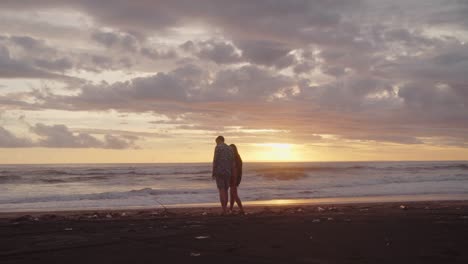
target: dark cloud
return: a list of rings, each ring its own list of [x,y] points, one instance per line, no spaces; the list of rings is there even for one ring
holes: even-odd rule
[[[84,70],[94,72],[100,72],[108,70],[120,70],[124,69],[129,70],[134,67],[144,70],[152,70],[150,65],[145,65],[145,62],[159,60],[177,59],[177,54],[174,49],[154,47],[133,35],[128,33],[118,32],[109,32],[97,31],[91,34],[91,38],[99,44],[107,48],[104,52],[98,48],[89,50],[78,48],[74,46],[66,47],[54,47],[47,43],[46,41],[28,36],[0,36],[0,77],[9,78],[28,78],[51,79],[62,79],[69,80],[73,78],[64,74],[73,70]]]
[[[121,137],[110,135],[105,135],[103,146],[104,148],[115,149],[137,148],[139,148],[135,145],[134,141],[139,138],[138,137],[130,136],[121,136]]]
[[[7,148],[34,147],[63,148],[101,148],[114,149],[137,148],[135,141],[139,139],[139,137],[131,135],[117,135],[106,134],[102,140],[99,139],[87,133],[74,133],[69,128],[64,125],[47,125],[39,123],[30,127],[31,132],[40,137],[40,140],[35,141],[25,138],[18,137],[9,131],[2,127],[0,127],[0,147]]]
[[[94,147],[99,147],[101,144],[101,142],[95,138],[87,134],[81,133],[76,135],[71,132],[66,126],[62,125],[57,125],[49,126],[42,124],[37,124],[31,128],[34,133],[44,138],[39,140],[38,144],[42,146],[48,147],[65,148],[69,147],[73,148]]]
[[[108,48],[117,47],[129,51],[137,51],[139,47],[139,43],[136,37],[132,35],[127,33],[109,32],[101,31],[97,31],[92,34],[92,39],[103,45]]]
[[[160,60],[177,59],[178,55],[176,51],[172,49],[168,50],[159,50],[152,48],[144,47],[142,48],[141,48],[140,52],[143,57],[145,57],[149,58],[153,60]]]
[[[64,79],[67,77],[62,75],[46,71],[36,67],[30,64],[26,61],[17,60],[11,57],[9,49],[0,43],[0,78],[35,78],[58,79]]]
[[[36,143],[38,146],[58,148],[104,148],[115,149],[132,148],[136,146],[134,142],[138,137],[119,136],[109,135],[110,134],[105,135],[103,140],[100,140],[87,133],[73,133],[69,128],[64,125],[47,125],[39,123],[34,126],[32,126],[30,130],[42,138]]]
[[[445,6],[436,11],[427,18],[428,23],[438,25],[450,25],[458,27],[464,28],[468,27],[468,1],[464,0],[455,0],[457,1],[452,1],[451,5]]]
[[[43,41],[27,36],[0,36],[0,77],[5,78],[27,78],[50,79],[54,79],[71,82],[79,80],[63,73],[71,69],[76,65],[72,58],[61,53],[59,50],[48,45]]]
[[[41,68],[46,69],[52,71],[62,71],[70,69],[73,67],[73,62],[68,58],[62,58],[58,59],[54,59],[50,60],[42,59],[38,59],[34,60],[34,64],[39,68]]]
[[[86,85],[81,88],[81,93],[75,96],[56,96],[50,95],[43,99],[47,105],[61,106],[65,109],[98,110],[116,109],[123,111],[153,111],[164,110],[170,112],[172,108],[176,113],[184,110],[178,109],[178,105],[187,111],[193,106],[187,103],[204,103],[220,101],[233,101],[244,100],[253,101],[258,100],[263,101],[272,100],[279,96],[285,96],[292,93],[291,87],[295,82],[289,77],[276,74],[272,71],[253,66],[244,66],[237,69],[229,69],[218,72],[211,82],[209,72],[197,65],[189,64],[166,73],[159,73],[152,76],[135,78],[130,81],[113,83],[115,84]]]
[[[314,63],[310,62],[303,62],[296,64],[293,68],[294,73],[297,74],[306,73],[310,73],[315,67]]]
[[[80,94],[73,96],[53,96],[46,99],[51,104],[71,109],[111,109],[140,111],[145,110],[149,111],[155,109],[155,105],[166,102],[182,102],[197,99],[206,81],[206,71],[195,65],[186,65],[168,73],[158,73],[152,76],[135,78],[130,81],[123,82],[119,82],[112,84],[103,83],[98,85],[89,84],[82,87]]]
[[[33,142],[28,139],[15,136],[14,134],[2,127],[0,127],[0,147],[3,148],[14,148],[25,147],[29,147],[33,146]]]
[[[236,63],[241,61],[241,56],[236,50],[235,46],[230,43],[223,42],[221,41],[211,40],[201,42],[196,45],[193,42],[189,41],[183,44],[182,47],[183,49],[194,52],[196,56],[202,59],[212,61],[219,64],[227,64]]]
[[[209,100],[218,99],[233,101],[231,100],[244,100],[253,101],[251,100],[262,102],[273,98],[277,95],[289,95],[292,91],[289,89],[294,85],[294,81],[291,78],[284,75],[278,74],[272,71],[253,66],[242,66],[244,67],[233,69],[223,70],[217,73],[216,77],[210,87],[209,93],[205,95]]]
[[[284,68],[290,66],[294,62],[294,58],[287,54],[293,49],[279,42],[260,40],[254,41],[243,41],[237,44],[242,51],[242,54],[244,58],[256,64],[264,65],[269,66],[276,66],[279,68]]]

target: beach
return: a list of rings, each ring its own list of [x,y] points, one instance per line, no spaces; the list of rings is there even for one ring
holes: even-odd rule
[[[76,211],[21,213],[0,213],[0,263],[154,263],[167,261],[174,263],[390,263],[468,263],[468,238],[468,201],[433,201],[428,202],[407,202],[291,205],[281,206],[251,206],[247,208],[247,215],[220,215],[218,207],[202,208],[169,208],[121,210]]]

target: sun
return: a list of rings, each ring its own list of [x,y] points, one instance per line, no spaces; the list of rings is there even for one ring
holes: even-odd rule
[[[257,143],[259,144],[254,144],[255,148],[255,155],[257,160],[266,161],[291,161],[298,160],[299,158],[296,152],[296,147],[294,144],[282,143]]]

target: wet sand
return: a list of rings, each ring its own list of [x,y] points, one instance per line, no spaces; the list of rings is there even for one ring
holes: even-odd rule
[[[249,207],[245,216],[238,215],[220,216],[217,208],[206,208],[109,211],[97,211],[33,213],[24,214],[20,213],[0,214],[0,263],[157,263],[168,261],[174,263],[468,263],[468,201],[431,202],[319,205]]]

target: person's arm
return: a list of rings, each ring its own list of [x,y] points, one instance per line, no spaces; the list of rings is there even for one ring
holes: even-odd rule
[[[232,173],[231,177],[235,178],[233,179],[235,180],[230,182],[237,182],[238,172],[235,160],[232,163]]]
[[[242,159],[239,157],[238,161],[239,165],[239,177],[242,177],[243,165]]]
[[[241,158],[239,156],[237,161],[238,163],[238,179],[236,179],[236,181],[238,187],[242,179],[243,168],[241,167],[243,167],[243,163]]]
[[[212,173],[212,179],[216,178],[215,177],[215,168],[217,160],[217,148],[215,148],[213,160]]]

